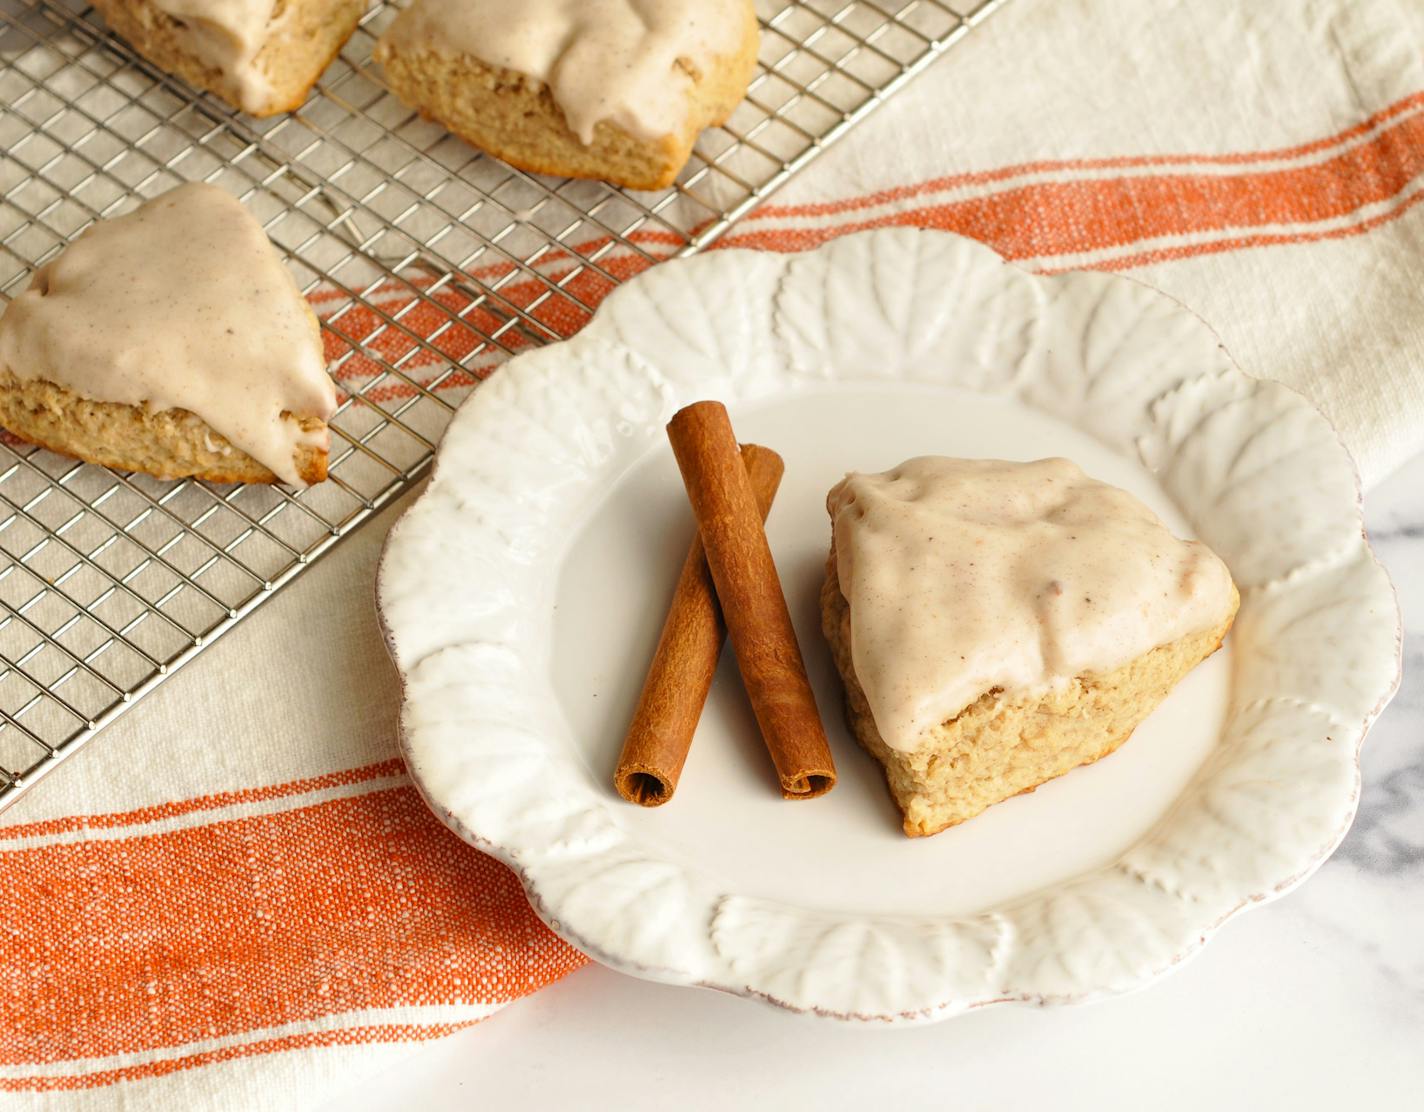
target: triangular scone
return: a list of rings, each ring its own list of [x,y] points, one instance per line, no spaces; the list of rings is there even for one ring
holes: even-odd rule
[[[672,184],[703,128],[724,123],[744,97],[756,63],[760,33],[752,0],[414,0],[384,34],[375,51],[389,86],[401,100],[474,145],[521,169],[561,176],[600,179],[638,189],[660,189]]]
[[[92,0],[107,24],[145,58],[196,87],[213,93],[237,108],[257,117],[298,110],[310,90],[352,34],[366,7],[366,0]]]
[[[822,626],[845,684],[848,722],[859,742],[882,762],[909,835],[930,835],[1116,749],[1186,673],[1219,647],[1233,620],[1240,599],[1225,566],[1203,543],[1177,540],[1146,506],[1122,490],[1095,481],[1066,459],[1021,463],[924,457],[879,475],[850,475],[828,495],[834,534],[822,596]]]
[[[217,482],[316,483],[326,479],[330,418],[336,407],[335,388],[326,371],[318,322],[259,224],[234,198],[216,186],[192,183],[159,196],[127,215],[95,224],[34,275],[30,286],[0,315],[0,424],[25,440],[92,462],[167,478],[193,476]]]

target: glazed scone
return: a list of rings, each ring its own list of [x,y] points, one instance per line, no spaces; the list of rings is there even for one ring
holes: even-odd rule
[[[745,94],[756,64],[758,29],[753,0],[414,0],[384,34],[375,51],[390,87],[401,100],[475,146],[521,169],[561,176],[600,179],[638,189],[661,189],[673,183],[702,129],[725,122]]]
[[[141,55],[168,72],[254,116],[267,116],[298,109],[309,91],[352,34],[366,6],[366,0],[92,0],[107,24]]]
[[[1090,478],[1067,459],[1020,463],[923,457],[880,475],[848,475],[827,497],[834,533],[822,595],[822,627],[845,685],[847,721],[858,742],[882,763],[908,835],[931,835],[975,816],[991,805],[1113,752],[1189,671],[1219,647],[1233,620],[1240,599],[1225,566],[1203,543],[1180,541],[1137,498]]]
[[[330,418],[336,407],[335,387],[326,372],[318,322],[261,227],[239,202],[214,185],[192,183],[159,196],[129,214],[93,225],[37,273],[0,318],[0,424],[23,439],[80,459],[164,478],[197,477],[216,482],[285,482],[302,487],[326,479]]]

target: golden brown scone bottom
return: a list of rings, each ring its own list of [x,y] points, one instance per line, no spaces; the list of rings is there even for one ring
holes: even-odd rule
[[[278,26],[257,55],[255,64],[267,77],[273,91],[269,103],[250,107],[238,103],[224,73],[193,54],[180,38],[178,20],[143,0],[93,0],[93,5],[110,28],[156,66],[254,116],[264,117],[297,110],[333,59],[349,39],[366,8],[364,0],[279,0],[273,12],[273,24]],[[289,7],[294,7],[295,17],[290,21],[279,21]]]
[[[642,191],[669,187],[688,160],[697,137],[705,128],[725,123],[744,96],[756,63],[759,33],[754,17],[748,20],[741,49],[734,55],[719,57],[708,73],[688,71],[693,83],[682,130],[651,141],[641,139],[606,121],[596,125],[593,143],[586,146],[569,127],[547,84],[523,74],[486,64],[468,55],[451,57],[430,51],[378,50],[387,84],[404,103],[444,126],[465,141],[518,168],[535,173],[602,180]]]
[[[884,766],[888,785],[903,815],[905,832],[912,836],[930,836],[979,814],[989,806],[1114,752],[1190,670],[1219,648],[1234,619],[1240,596],[1233,589],[1230,609],[1215,627],[1158,647],[1106,674],[1086,674],[1041,695],[1006,700],[998,690],[986,693],[956,716],[926,731],[913,751],[890,749],[878,731],[851,659],[850,610],[839,586],[835,549],[833,544],[821,595],[822,625],[844,684],[847,723],[859,743]]]
[[[55,452],[119,470],[143,472],[161,479],[196,478],[218,483],[275,483],[280,481],[270,470],[239,449],[189,410],[171,409],[152,413],[126,404],[91,400],[46,380],[22,380],[7,370],[0,368],[0,424],[16,436]],[[300,476],[308,484],[320,483],[327,478],[328,451],[325,446],[299,445],[294,459]],[[317,417],[294,418],[284,413],[284,419],[296,420],[305,432],[323,431],[327,424]]]

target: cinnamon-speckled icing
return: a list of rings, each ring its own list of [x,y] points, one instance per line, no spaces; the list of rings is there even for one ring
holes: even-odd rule
[[[745,32],[748,6],[741,0],[417,0],[388,30],[382,45],[469,55],[487,64],[527,75],[547,84],[573,131],[586,144],[592,143],[596,124],[605,120],[646,141],[676,132],[683,124],[689,78],[682,65],[706,72],[717,57],[736,52]]]
[[[181,24],[174,31],[186,49],[202,62],[221,74],[226,91],[243,110],[251,112],[264,110],[271,100],[273,90],[269,78],[256,66],[256,59],[273,30],[276,0],[153,0],[154,7]]]
[[[1232,580],[1224,565],[1205,545],[1175,538],[1148,507],[1119,488],[1092,479],[1068,459],[1049,459],[1028,463],[921,456],[882,474],[850,474],[829,493],[840,586],[850,605],[852,659],[880,734],[891,748],[912,749],[922,740],[925,731],[957,714],[991,688],[1011,693],[1040,690],[1078,675],[1110,671],[1155,648],[1217,624],[1231,607]]]
[[[181,407],[192,412],[287,483],[303,485],[292,460],[299,445],[323,443],[326,432],[304,433],[295,417],[331,418],[337,401],[309,308],[259,224],[234,197],[210,184],[188,183],[147,202],[132,213],[95,224],[35,274],[30,287],[12,302],[0,321],[0,364],[22,379],[44,379],[97,401],[121,403],[157,411]]]

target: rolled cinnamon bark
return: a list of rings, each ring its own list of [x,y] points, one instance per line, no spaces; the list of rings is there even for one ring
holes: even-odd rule
[[[658,806],[668,801],[675,792],[721,653],[726,631],[700,537],[694,534],[615,772],[614,787],[625,800],[646,806]],[[755,496],[759,519],[766,519],[783,472],[783,460],[772,450],[750,444],[741,447],[740,458]]]
[[[784,797],[810,799],[832,789],[837,776],[755,499],[725,407],[716,402],[698,402],[679,411],[668,425],[668,433],[700,531],[706,558],[747,693],[779,778]]]

